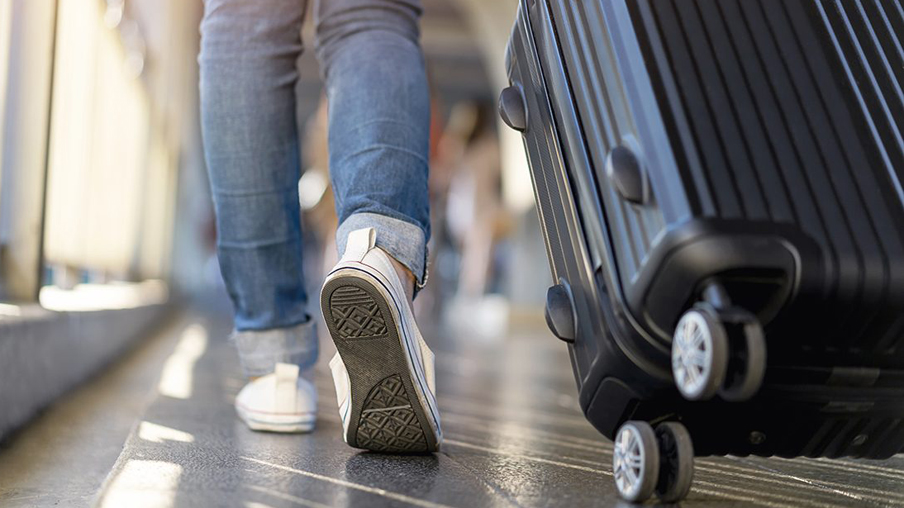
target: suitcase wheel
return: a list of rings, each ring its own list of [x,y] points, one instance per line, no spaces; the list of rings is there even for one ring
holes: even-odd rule
[[[737,307],[717,308],[709,303],[702,302],[684,314],[676,328],[672,343],[672,371],[676,386],[687,400],[697,401],[710,400],[717,392],[724,401],[739,402],[749,400],[759,391],[765,374],[766,362],[766,345],[762,326],[753,314]]]
[[[766,366],[766,343],[762,326],[755,316],[745,311],[740,311],[737,321],[732,327],[735,333],[729,333],[730,358],[728,371],[725,381],[719,391],[719,396],[724,400],[731,402],[742,402],[750,399],[759,391],[765,374]]]
[[[659,472],[659,449],[654,431],[649,423],[640,421],[629,421],[621,426],[615,438],[613,454],[613,476],[618,490],[621,497],[630,502],[643,502],[651,497],[657,484]]]
[[[676,422],[666,422],[656,426],[656,435],[660,453],[660,470],[656,490],[657,497],[664,503],[674,503],[683,500],[689,492],[693,481],[694,471],[694,451],[690,434],[683,424]]]
[[[680,320],[673,336],[671,352],[673,377],[677,388],[684,398],[694,401],[707,400],[713,397],[722,385],[726,377],[729,357],[728,337],[724,326],[715,313],[703,308],[695,308],[686,312]]]
[[[694,469],[694,453],[690,434],[681,423],[671,422],[660,424],[654,431],[649,423],[641,421],[628,421],[619,428],[614,441],[613,462],[613,475],[618,492],[623,499],[630,502],[645,502],[655,493],[664,502],[676,502],[686,497],[692,484]]]

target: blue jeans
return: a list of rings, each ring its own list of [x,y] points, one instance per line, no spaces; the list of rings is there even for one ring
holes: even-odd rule
[[[317,360],[317,342],[307,309],[308,298],[303,281],[300,209],[297,186],[300,174],[299,141],[294,90],[298,78],[296,62],[302,51],[301,31],[307,0],[206,0],[201,30],[200,77],[202,133],[218,227],[218,255],[223,276],[235,310],[235,337],[245,371],[251,375],[267,374],[278,360],[307,367]],[[428,167],[429,133],[429,93],[419,38],[420,0],[321,0],[316,3],[316,51],[326,89],[329,109],[330,172],[340,224],[336,237],[341,256],[349,232],[364,227],[376,228],[378,245],[413,272],[420,282],[425,276],[426,243],[429,237]]]

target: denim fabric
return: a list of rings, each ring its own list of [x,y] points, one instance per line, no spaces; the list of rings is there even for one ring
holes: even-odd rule
[[[355,213],[369,213],[394,218],[418,226],[429,239],[428,162],[430,110],[429,93],[423,59],[418,41],[419,0],[321,0],[318,14],[316,47],[329,103],[329,124],[330,168],[340,225]],[[409,259],[404,252],[389,252],[420,278],[423,274],[423,253],[419,253],[416,260]]]
[[[404,221],[381,215],[368,213],[359,213],[351,216],[338,227],[336,237],[340,259],[345,252],[348,236],[352,232],[359,229],[374,228],[376,232],[376,246],[389,253],[395,258],[409,260],[405,264],[414,274],[418,274],[418,282],[422,282],[426,272],[426,238],[422,229]]]
[[[206,0],[201,30],[200,77],[202,133],[218,227],[218,255],[224,279],[235,309],[235,327],[238,332],[291,328],[310,320],[303,277],[300,214],[297,187],[300,169],[294,86],[298,79],[296,62],[303,49],[300,33],[306,6],[305,0]],[[419,39],[420,0],[322,0],[316,4],[316,48],[329,102],[330,169],[340,223],[377,228],[380,245],[422,280],[429,227],[428,190],[429,94]]]
[[[293,327],[287,328],[277,328],[266,330],[238,331],[234,333],[231,339],[237,349],[244,374],[248,377],[258,377],[274,372],[276,363],[289,363],[298,365],[302,370],[312,367],[317,360],[319,343],[317,337],[315,322],[310,321]]]

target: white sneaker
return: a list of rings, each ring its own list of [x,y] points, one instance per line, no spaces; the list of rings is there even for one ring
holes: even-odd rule
[[[312,383],[299,376],[299,366],[277,362],[274,373],[261,377],[250,382],[241,390],[236,399],[235,406],[239,416],[252,430],[288,433],[313,431],[316,419],[317,393]]]
[[[434,356],[420,334],[404,290],[389,256],[375,245],[376,237],[373,228],[353,231],[349,236],[345,254],[327,278],[321,293],[321,308],[330,333],[339,353],[329,362],[337,392],[345,442],[354,447],[376,451],[413,453],[438,451],[442,441],[438,409],[435,398]]]

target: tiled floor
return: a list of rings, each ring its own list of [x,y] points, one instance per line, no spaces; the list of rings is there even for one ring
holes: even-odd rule
[[[235,418],[232,401],[242,384],[234,354],[225,339],[230,327],[224,318],[195,313],[182,321],[170,342],[173,353],[159,366],[162,374],[148,405],[130,432],[123,450],[94,501],[102,506],[233,506],[258,507],[387,506],[455,507],[512,506],[624,506],[615,494],[611,476],[611,446],[585,422],[576,404],[575,390],[565,348],[542,330],[494,341],[448,340],[433,336],[431,345],[437,350],[439,398],[446,440],[443,452],[432,456],[403,457],[357,452],[342,442],[334,392],[325,365],[334,350],[324,341],[323,358],[317,374],[321,412],[317,430],[308,436],[251,433]],[[843,461],[721,458],[698,460],[695,486],[685,506],[758,506],[777,507],[904,506],[904,457],[878,464]],[[0,506],[50,505],[64,496],[39,496],[41,489],[20,472],[18,483],[5,489],[0,476]],[[11,465],[0,453],[0,474]],[[32,461],[30,467],[41,468],[41,461]],[[29,439],[30,429],[16,439]]]

